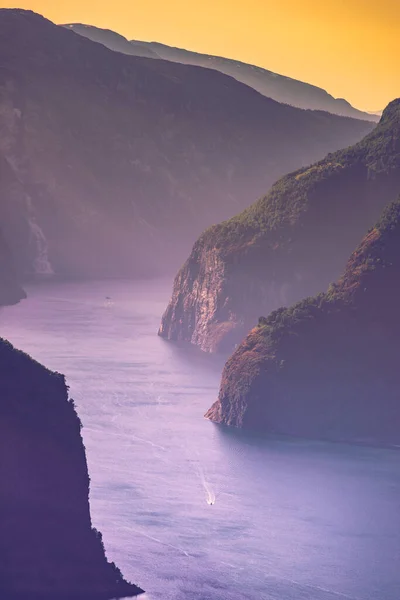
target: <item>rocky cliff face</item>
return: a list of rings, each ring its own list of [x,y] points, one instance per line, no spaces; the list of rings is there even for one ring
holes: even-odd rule
[[[202,54],[153,42],[142,42],[134,40],[130,42],[115,32],[81,24],[70,24],[64,26],[82,35],[100,43],[111,49],[128,54],[168,60],[184,64],[190,64],[213,69],[230,76],[254,89],[262,94],[279,102],[305,109],[321,110],[348,117],[363,119],[376,122],[380,118],[375,114],[367,113],[356,109],[344,99],[335,98],[319,87],[277,74],[262,68],[231,59],[215,56]]]
[[[266,318],[260,318],[258,326],[253,329],[228,361],[223,373],[219,399],[205,416],[216,422],[260,432],[277,432],[292,435],[373,443],[400,444],[400,377],[398,367],[400,356],[400,322],[398,316],[400,301],[400,200],[387,208],[378,224],[368,233],[350,259],[343,276],[328,292],[305,300],[287,309],[279,309]]]
[[[237,217],[208,229],[195,244],[190,256],[175,279],[172,298],[163,317],[159,333],[167,339],[187,341],[198,345],[205,351],[230,351],[257,321],[259,315],[323,290],[340,274],[351,251],[364,232],[378,217],[385,204],[396,197],[400,188],[400,100],[396,100],[387,107],[379,124],[373,132],[355,146],[328,156],[311,167],[301,169],[279,180],[267,195]]]
[[[22,299],[26,297],[26,295],[20,284],[17,274],[13,256],[12,255],[2,230],[0,226],[0,306],[12,305],[17,303]],[[1,159],[0,162],[0,197],[3,191],[4,176],[3,178]]]
[[[212,70],[122,54],[111,50],[27,11],[2,9],[0,13],[0,51],[4,66],[0,71],[0,155],[4,180],[0,201],[0,216],[6,241],[13,253],[19,273],[26,277],[30,275],[68,277],[125,277],[174,272],[204,227],[236,213],[283,172],[314,160],[329,151],[360,139],[371,127],[370,123],[280,105],[231,78]]]
[[[12,305],[17,303],[27,296],[18,281],[16,274],[12,256],[1,232],[0,233],[0,306]]]
[[[0,475],[2,483],[0,489],[0,597],[9,600],[28,598],[39,600],[70,599],[103,600],[137,595],[141,591],[138,587],[126,583],[115,565],[107,562],[99,532],[92,528],[89,509],[89,480],[84,448],[80,432],[80,422],[68,393],[63,376],[49,371],[26,355],[12,347],[8,342],[0,339]]]

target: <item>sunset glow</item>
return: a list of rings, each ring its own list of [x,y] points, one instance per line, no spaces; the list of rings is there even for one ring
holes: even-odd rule
[[[58,2],[51,0],[19,0],[19,2],[0,2],[0,7],[18,7],[37,11],[57,23],[80,22],[114,30],[131,39],[156,41],[196,51],[238,59],[322,87],[336,97],[344,97],[359,109],[374,111],[382,109],[387,103],[400,94],[400,78],[398,64],[400,49],[400,0],[325,0],[321,2],[317,0],[281,0],[249,0],[245,2],[222,0],[205,0],[200,3],[183,0],[140,2],[129,0],[115,0],[111,3],[101,0]]]

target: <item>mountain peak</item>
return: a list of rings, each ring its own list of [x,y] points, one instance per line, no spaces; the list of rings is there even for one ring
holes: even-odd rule
[[[383,111],[380,123],[384,123],[389,121],[391,122],[395,120],[400,122],[400,98],[396,98],[387,105]]]
[[[24,17],[29,19],[33,22],[48,21],[45,17],[38,13],[34,11],[25,9],[17,8],[0,8],[0,16],[3,18],[15,18],[13,17],[19,18]]]

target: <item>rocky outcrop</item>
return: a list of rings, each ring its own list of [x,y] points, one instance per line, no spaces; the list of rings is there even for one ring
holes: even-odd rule
[[[379,115],[356,110],[347,100],[340,98],[335,98],[323,89],[316,86],[274,73],[266,69],[227,58],[197,53],[155,42],[143,42],[134,40],[130,42],[125,38],[117,33],[91,26],[79,24],[64,25],[79,34],[101,43],[111,49],[128,54],[163,59],[184,64],[195,65],[216,70],[230,76],[254,89],[260,93],[279,102],[304,109],[321,110],[344,116],[378,122]]]
[[[159,333],[167,339],[188,341],[207,351],[231,351],[257,320],[258,316],[324,290],[343,270],[348,256],[363,233],[378,217],[384,206],[396,197],[400,189],[400,100],[395,100],[387,107],[379,124],[374,131],[353,147],[328,155],[324,160],[286,176],[275,184],[267,195],[238,216],[206,230],[195,244],[190,256],[175,279],[172,298],[163,317]]]
[[[62,375],[49,371],[4,340],[0,340],[0,475],[2,483],[0,489],[0,597],[9,600],[28,598],[39,600],[69,599],[102,600],[138,595],[141,591],[137,586],[126,583],[116,565],[107,562],[100,533],[92,528],[89,509],[89,479],[84,448],[80,431],[81,425]]]
[[[250,88],[216,71],[116,52],[28,11],[2,9],[0,13],[0,51],[4,68],[0,68],[0,154],[6,179],[0,198],[0,220],[19,273],[24,276],[89,277],[132,277],[174,273],[196,238],[206,226],[233,215],[255,198],[282,173],[323,156],[326,152],[358,140],[373,127],[370,123],[284,106],[262,96]]]
[[[273,432],[310,437],[371,443],[400,444],[400,376],[398,368],[400,357],[400,322],[398,316],[400,301],[400,200],[387,208],[378,224],[370,230],[350,259],[343,276],[325,293],[274,312],[267,318],[260,318],[258,326],[253,329],[227,362],[223,373],[219,398],[206,415],[212,421],[263,433]]]

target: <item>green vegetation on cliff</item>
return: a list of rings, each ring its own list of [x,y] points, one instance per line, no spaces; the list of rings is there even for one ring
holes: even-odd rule
[[[315,437],[385,443],[398,443],[400,439],[398,420],[400,414],[398,362],[400,358],[400,323],[398,317],[398,308],[400,301],[400,199],[386,208],[377,224],[369,231],[349,260],[343,276],[324,293],[297,303],[289,308],[281,308],[260,319],[257,326],[253,329],[227,362],[223,374],[219,398],[206,416],[217,422],[264,432],[276,432]]]
[[[203,235],[210,238],[211,242],[219,247],[227,254],[235,252],[241,243],[255,244],[259,238],[277,233],[284,228],[296,229],[303,226],[304,215],[311,212],[315,205],[324,201],[323,194],[326,190],[325,181],[332,187],[352,172],[356,178],[360,170],[364,171],[367,179],[371,181],[385,177],[393,177],[396,185],[400,185],[400,98],[388,105],[383,114],[380,124],[360,142],[353,146],[328,155],[322,160],[309,167],[305,167],[280,179],[271,189],[269,193],[238,215],[206,231]],[[343,212],[343,221],[347,215]]]
[[[205,231],[195,244],[190,256],[176,278],[172,299],[164,315],[160,332],[164,337],[189,341],[211,350],[232,348],[255,322],[259,314],[268,313],[278,307],[291,304],[305,296],[314,295],[326,289],[330,282],[339,276],[351,251],[365,232],[378,217],[385,205],[396,198],[400,189],[400,98],[388,105],[378,126],[360,142],[353,146],[326,156],[323,160],[283,177],[273,186],[268,194],[240,214]]]

